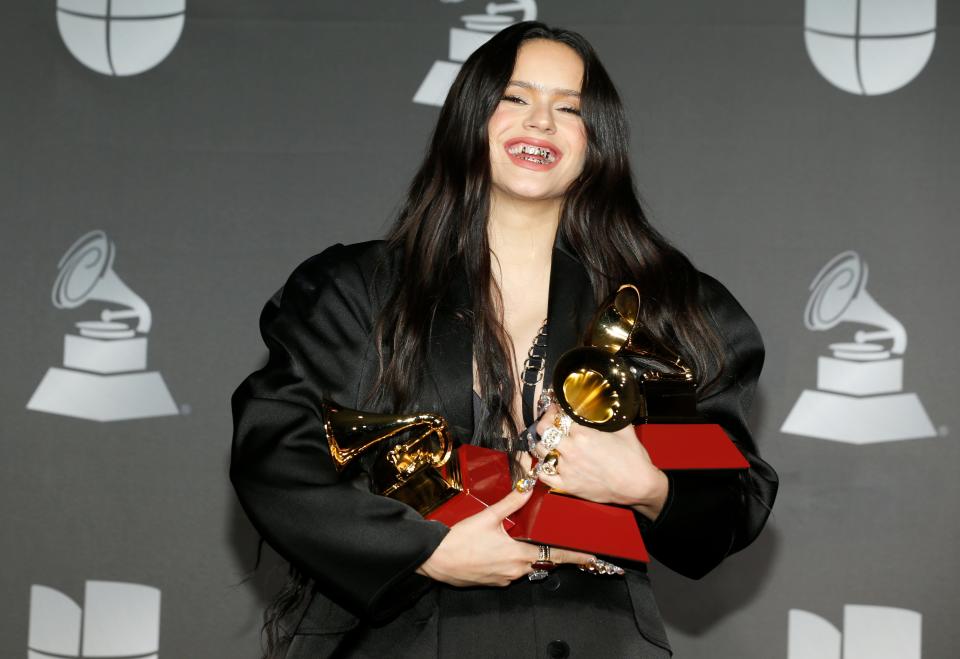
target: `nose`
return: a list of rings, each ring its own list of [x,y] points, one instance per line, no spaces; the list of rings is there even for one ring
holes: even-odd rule
[[[525,120],[525,127],[541,131],[547,133],[553,133],[556,127],[552,113],[551,113],[549,104],[543,103],[532,103],[528,114]]]

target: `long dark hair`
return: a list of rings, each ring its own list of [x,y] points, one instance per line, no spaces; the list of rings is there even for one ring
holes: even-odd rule
[[[488,207],[491,184],[487,124],[509,82],[520,46],[527,40],[544,39],[564,44],[579,54],[584,66],[580,108],[588,143],[583,171],[567,190],[561,207],[559,233],[585,266],[597,301],[602,300],[621,283],[639,284],[644,299],[639,318],[654,336],[685,358],[702,379],[718,375],[722,361],[718,340],[698,308],[698,274],[686,257],[668,243],[648,222],[635,190],[628,155],[628,127],[620,96],[591,45],[579,33],[534,22],[521,22],[498,33],[466,60],[444,103],[426,155],[387,239],[402,261],[398,285],[379,317],[376,330],[382,357],[379,390],[389,394],[398,409],[415,399],[420,382],[410,376],[422,371],[432,318],[456,274],[464,274],[472,297],[473,352],[485,415],[475,432],[483,445],[510,451],[521,427],[511,412],[517,384],[510,345],[500,318],[497,289],[491,285],[491,259],[487,236]]]
[[[656,338],[677,351],[695,370],[704,386],[722,371],[722,349],[718,339],[698,307],[698,274],[686,257],[668,243],[648,222],[635,189],[628,156],[628,126],[620,97],[591,45],[579,33],[526,21],[500,31],[468,58],[455,80],[442,107],[425,158],[408,189],[407,196],[388,235],[389,252],[400,256],[400,276],[377,320],[375,334],[381,360],[379,378],[368,400],[377,400],[399,411],[415,403],[421,382],[416,377],[424,364],[432,320],[452,281],[466,281],[472,297],[470,310],[474,356],[485,415],[475,432],[483,445],[516,453],[514,442],[520,428],[511,408],[517,385],[510,345],[499,314],[498,290],[492,285],[487,226],[491,181],[487,125],[510,79],[520,46],[527,40],[546,39],[567,45],[579,55],[584,65],[580,110],[588,138],[584,170],[568,189],[561,206],[559,233],[585,266],[597,301],[602,300],[623,283],[637,283],[643,295],[640,320]],[[282,619],[303,604],[310,582],[294,571],[290,581],[265,614],[268,659],[278,658],[289,638]]]

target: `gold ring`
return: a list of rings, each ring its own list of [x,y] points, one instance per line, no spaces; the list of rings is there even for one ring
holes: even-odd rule
[[[542,460],[538,466],[539,471],[548,475],[553,476],[558,475],[558,463],[561,454],[555,449],[549,452]]]

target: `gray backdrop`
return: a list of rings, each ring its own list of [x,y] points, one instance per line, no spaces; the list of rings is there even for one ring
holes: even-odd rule
[[[129,582],[160,589],[159,657],[256,657],[259,613],[284,572],[274,555],[251,577],[257,538],[235,502],[227,477],[231,391],[265,356],[255,323],[262,305],[297,263],[332,243],[376,238],[395,212],[437,116],[437,108],[411,100],[435,60],[449,60],[449,29],[486,10],[486,1],[363,2],[188,0],[182,32],[170,54],[137,76],[98,74],[70,52],[60,32],[55,0],[5,0],[0,9],[0,216],[5,236],[0,248],[5,314],[0,452],[0,599],[0,656],[17,657],[58,647],[53,636],[78,637],[36,594],[31,624],[31,586],[47,586],[84,606],[85,581]],[[768,356],[752,420],[761,451],[783,479],[772,521],[758,542],[697,583],[654,565],[653,579],[677,655],[683,657],[787,657],[790,610],[816,615],[845,635],[847,659],[874,641],[890,650],[890,625],[844,625],[844,605],[893,607],[921,614],[923,657],[955,657],[960,531],[956,387],[960,364],[955,346],[960,132],[960,7],[941,1],[936,17],[935,48],[915,78],[890,94],[860,95],[843,90],[818,73],[805,44],[804,21],[824,3],[783,0],[588,3],[540,0],[538,19],[582,32],[596,47],[628,106],[637,179],[658,227],[736,294],[764,332]],[[832,343],[854,341],[855,321],[821,333],[803,325],[810,283],[826,262],[847,249],[870,265],[869,293],[907,329],[901,393],[916,393],[934,432],[918,438],[875,443],[881,423],[867,420],[858,437],[839,442],[780,430],[802,391],[817,389],[817,361]],[[153,311],[146,365],[138,373],[160,373],[178,414],[103,422],[26,408],[48,368],[64,369],[63,337],[116,304],[92,300],[75,310],[55,308],[50,298],[60,259],[76,239],[102,229],[116,247],[113,270]],[[123,656],[156,651],[156,642],[124,642],[118,629],[83,630],[87,655]],[[909,22],[925,2],[836,1],[840,5]],[[796,626],[793,658],[821,641],[802,632]],[[86,616],[120,608],[87,594]],[[144,37],[111,46],[118,64]],[[99,376],[73,369],[95,394]],[[870,52],[861,50],[858,62],[866,75]],[[176,1],[159,13],[177,18]]]

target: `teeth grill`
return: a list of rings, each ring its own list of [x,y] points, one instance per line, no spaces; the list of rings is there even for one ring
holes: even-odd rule
[[[542,163],[554,162],[555,158],[550,150],[546,148],[523,144],[518,144],[510,147],[509,152],[512,155],[524,155],[535,156],[535,158],[524,158],[533,161],[538,161]]]

